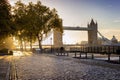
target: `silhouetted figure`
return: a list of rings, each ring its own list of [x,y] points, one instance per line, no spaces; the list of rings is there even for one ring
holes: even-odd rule
[[[64,47],[62,47],[61,46],[60,51],[64,51]]]
[[[10,51],[9,54],[12,55],[13,55],[13,51]]]
[[[61,56],[64,52],[64,47],[61,47],[60,50]]]

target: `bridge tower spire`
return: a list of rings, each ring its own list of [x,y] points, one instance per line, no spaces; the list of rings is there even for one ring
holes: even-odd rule
[[[97,21],[96,24],[92,18],[91,21],[87,26],[89,27],[87,28],[91,30],[88,30],[88,44],[91,45],[97,45],[98,43],[98,38],[97,34],[98,26]]]

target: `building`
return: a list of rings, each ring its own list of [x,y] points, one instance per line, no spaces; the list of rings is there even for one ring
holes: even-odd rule
[[[111,38],[112,43],[118,43],[118,41],[114,35],[113,36],[112,40]]]

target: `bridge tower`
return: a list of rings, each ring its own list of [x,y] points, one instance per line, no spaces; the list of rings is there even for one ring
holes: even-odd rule
[[[63,37],[62,39],[63,33],[58,30],[54,29],[53,32],[53,46],[54,48],[58,48],[63,47],[63,40],[62,42]]]
[[[87,25],[89,30],[88,31],[88,44],[91,45],[97,45],[98,43],[98,38],[97,34],[98,26],[97,22],[95,23],[93,19],[92,19],[90,23],[90,24]]]

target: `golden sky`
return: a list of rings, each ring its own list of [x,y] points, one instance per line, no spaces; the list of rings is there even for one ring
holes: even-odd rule
[[[120,7],[120,0],[41,0],[42,4],[43,4],[51,8],[56,8],[60,17],[63,19],[63,26],[77,26],[86,27],[88,22],[90,22],[91,18],[98,22],[98,26],[99,30],[103,35],[109,39],[111,39],[114,34],[119,41],[120,39]],[[64,40],[63,38],[64,43],[76,43],[82,41],[87,41],[87,32],[79,31],[65,31],[63,36]],[[25,3],[27,3],[31,1],[35,3],[38,0],[20,0],[23,1]],[[9,0],[12,5],[18,0]]]

